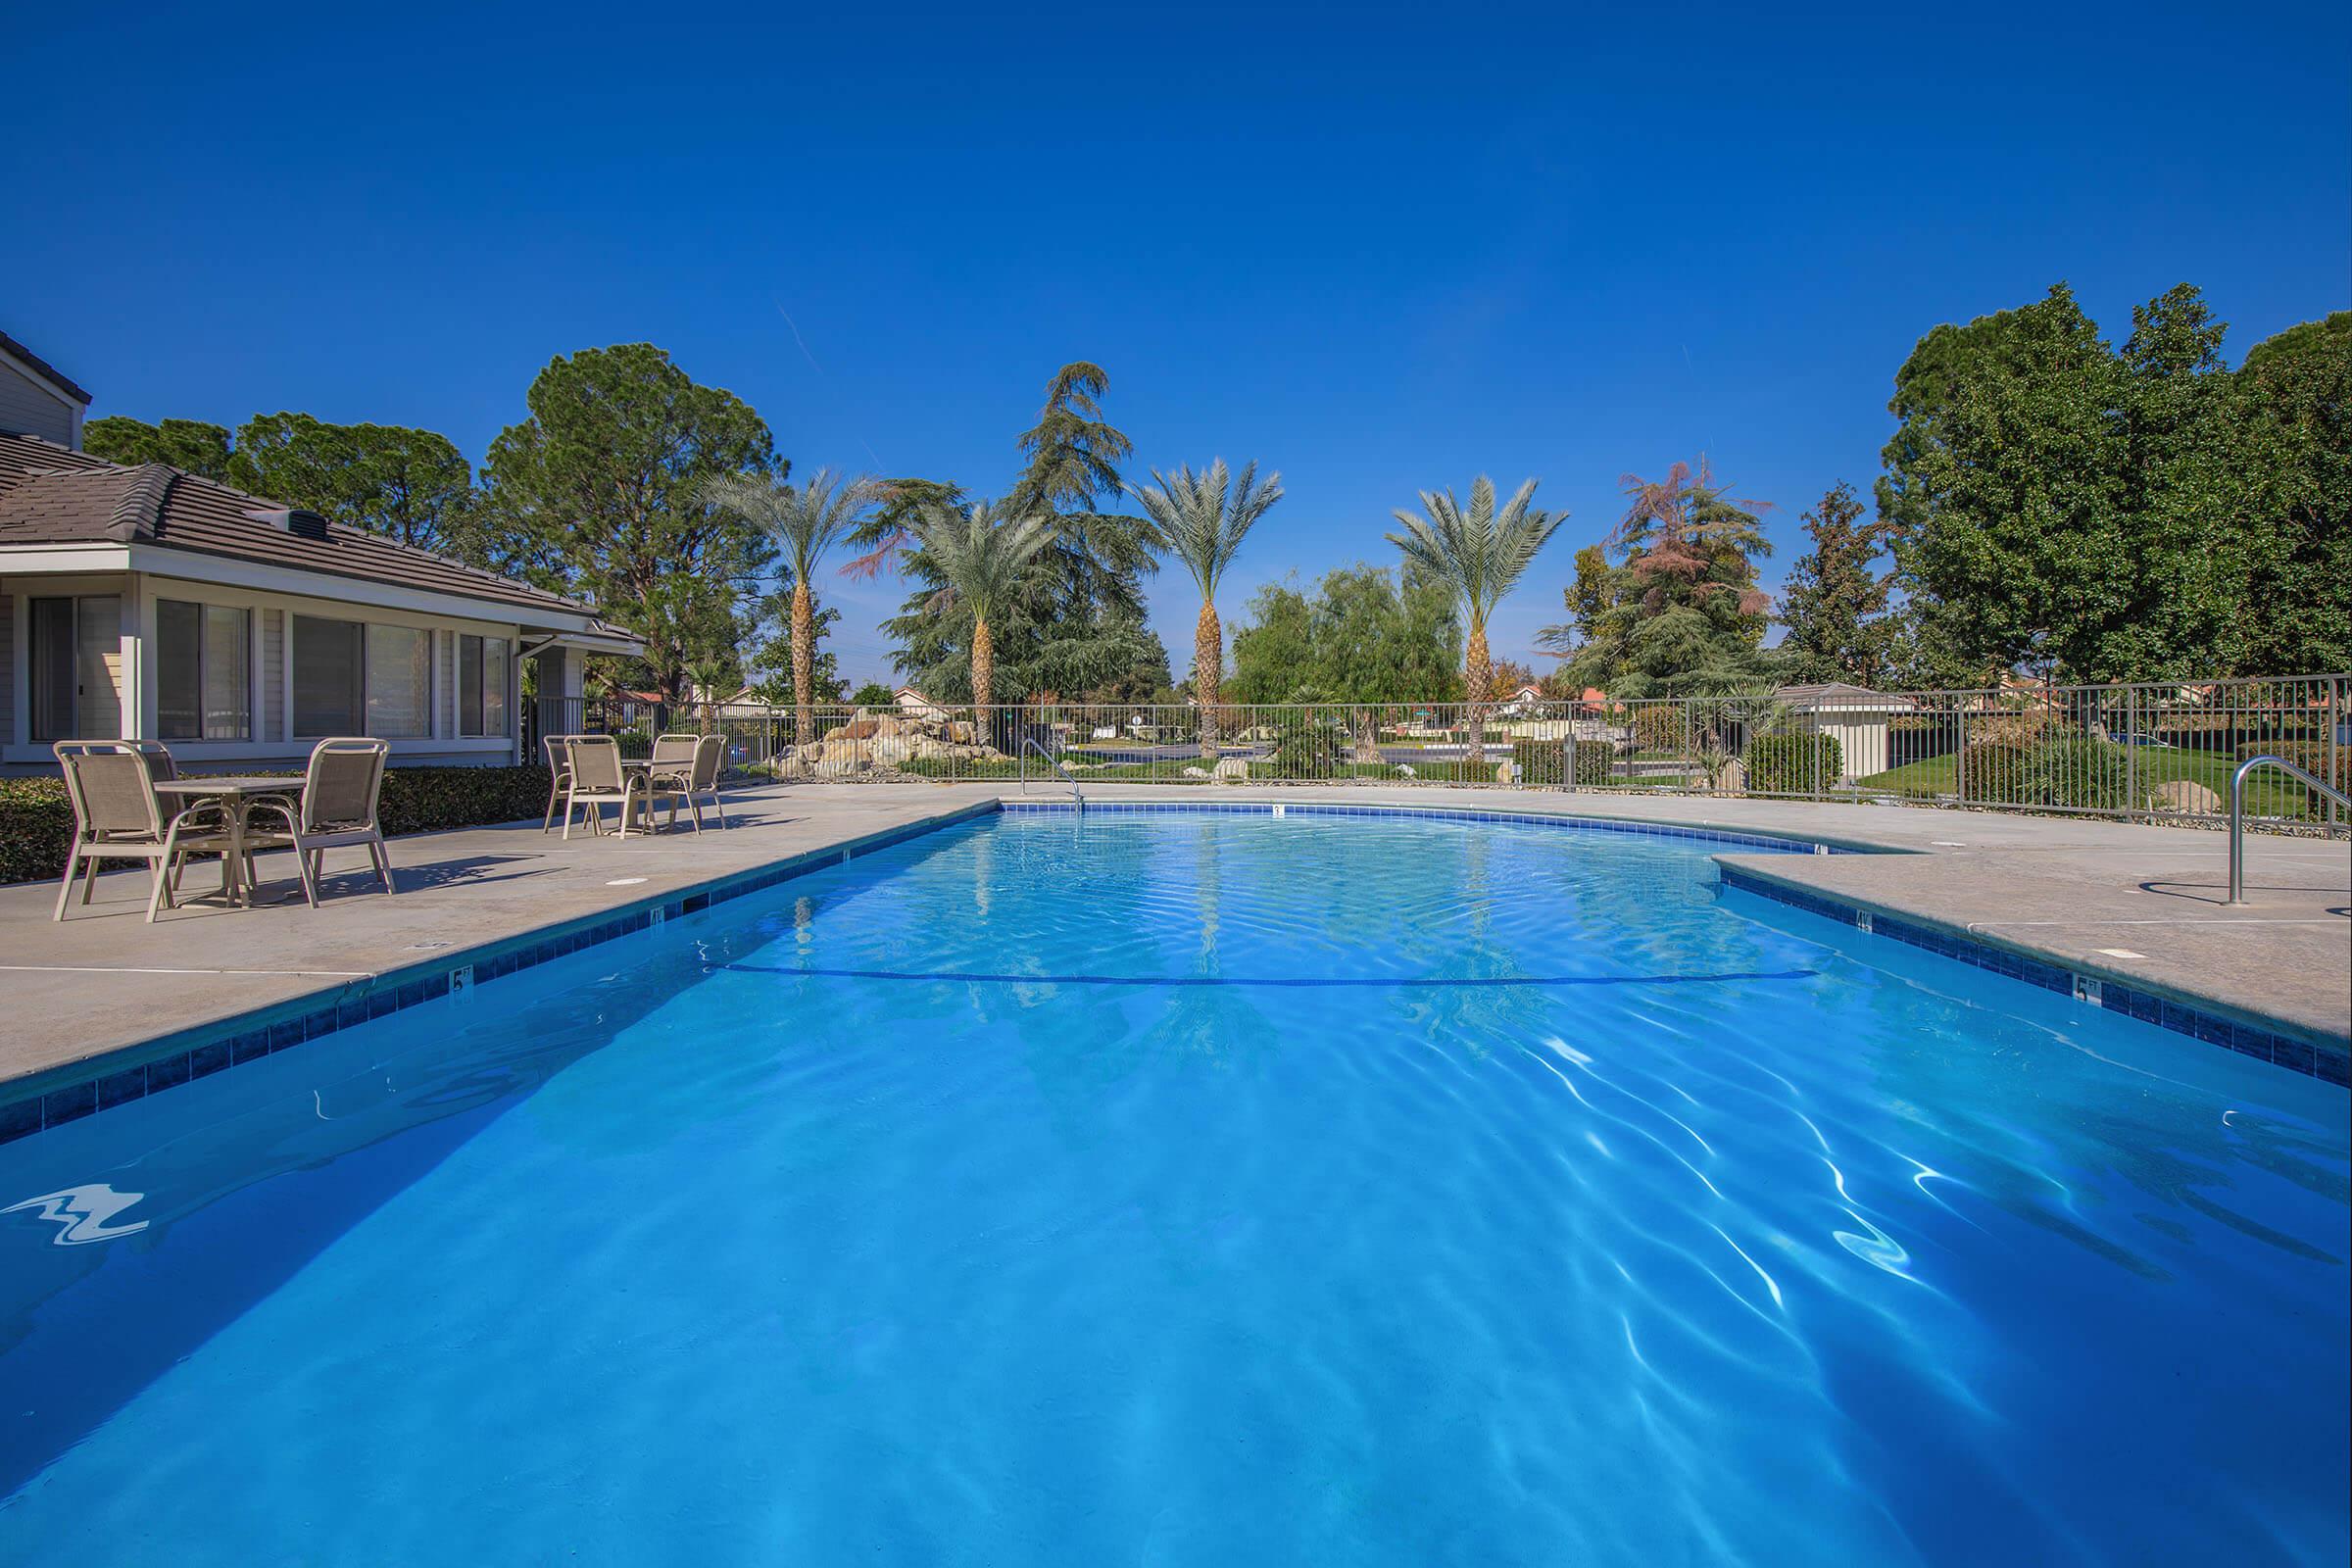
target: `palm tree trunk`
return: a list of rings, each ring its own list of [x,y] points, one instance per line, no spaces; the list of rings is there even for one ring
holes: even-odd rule
[[[813,688],[814,634],[812,601],[804,578],[795,582],[791,612],[791,652],[796,708],[796,736],[798,744],[805,746],[814,741]]]
[[[1473,622],[1466,647],[1465,676],[1470,743],[1469,760],[1474,768],[1483,766],[1485,710],[1492,678],[1492,664],[1484,623]]]
[[[984,747],[990,744],[992,732],[988,710],[993,703],[994,659],[992,635],[984,619],[975,619],[971,651],[971,671],[976,726],[975,740]]]
[[[1220,695],[1222,654],[1220,622],[1212,604],[1204,601],[1197,620],[1194,675],[1199,716],[1200,741],[1204,753],[1216,744],[1218,727],[1217,710]]]

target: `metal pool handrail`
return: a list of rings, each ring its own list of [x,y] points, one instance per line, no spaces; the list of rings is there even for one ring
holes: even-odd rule
[[[1076,808],[1082,811],[1085,804],[1077,779],[1055,756],[1045,748],[1035,736],[1025,736],[1023,740],[1021,755],[1024,759],[1028,751],[1035,751],[1049,762],[1070,786]],[[1028,778],[1024,767],[1020,780],[1020,787],[1023,793],[1027,792]]]
[[[2263,754],[2248,758],[2237,766],[2231,777],[2230,803],[2229,847],[2229,897],[2226,905],[2232,906],[2244,906],[2243,802],[2245,780],[2252,771],[2263,766],[2274,766],[2287,773],[2314,791],[2348,809],[2352,809],[2352,798],[2325,782],[2295,763],[2276,755]]]

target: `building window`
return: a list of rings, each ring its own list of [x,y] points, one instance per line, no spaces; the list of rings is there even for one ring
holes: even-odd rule
[[[365,711],[362,652],[365,630],[362,623],[294,615],[292,656],[295,734],[305,738],[355,734],[361,730]]]
[[[28,644],[31,739],[42,744],[63,740],[119,738],[123,734],[120,702],[121,641],[121,599],[114,594],[76,597],[33,598],[29,603]]]
[[[159,737],[168,740],[243,740],[250,737],[250,611],[161,599],[157,605],[156,659]]]
[[[418,737],[430,734],[430,632],[416,628],[369,624],[366,631],[366,691],[367,734],[380,737]]]
[[[508,696],[511,662],[511,646],[507,638],[461,635],[458,640],[458,733],[465,737],[500,737],[508,734]]]

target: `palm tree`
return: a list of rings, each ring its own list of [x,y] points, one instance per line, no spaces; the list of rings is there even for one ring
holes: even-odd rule
[[[718,728],[718,709],[726,689],[731,683],[730,662],[717,654],[706,654],[689,662],[685,669],[686,676],[697,696],[703,733],[710,733]]]
[[[790,648],[796,710],[796,740],[804,746],[814,741],[813,681],[815,659],[815,610],[809,585],[825,553],[856,525],[858,514],[877,497],[875,483],[862,477],[843,481],[828,469],[821,469],[802,485],[748,475],[723,475],[709,484],[711,503],[765,531],[781,549],[794,582],[790,612]]]
[[[963,510],[944,507],[932,509],[912,523],[913,535],[947,585],[930,599],[929,608],[934,614],[958,606],[970,612],[973,621],[970,654],[972,691],[977,722],[986,726],[994,696],[994,653],[990,623],[1012,606],[1029,565],[1054,538],[1051,515],[1010,515],[1008,505],[980,501]]]
[[[1225,462],[1219,457],[1200,475],[1184,465],[1172,478],[1151,469],[1156,488],[1127,487],[1151,521],[1151,543],[1177,556],[1194,578],[1203,601],[1196,625],[1194,679],[1203,748],[1214,744],[1222,660],[1221,626],[1214,604],[1218,583],[1249,530],[1283,494],[1278,471],[1258,482],[1253,460],[1230,479]]]
[[[1468,632],[1465,660],[1465,682],[1472,735],[1471,763],[1483,763],[1483,716],[1493,675],[1486,627],[1495,606],[1515,586],[1539,551],[1565,519],[1566,512],[1546,513],[1531,505],[1539,480],[1529,477],[1498,512],[1493,480],[1482,474],[1473,483],[1466,512],[1449,489],[1442,493],[1422,492],[1423,515],[1398,509],[1393,514],[1405,531],[1387,535],[1410,563],[1449,585],[1464,611]]]

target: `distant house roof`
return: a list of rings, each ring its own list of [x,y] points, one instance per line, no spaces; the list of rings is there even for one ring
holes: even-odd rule
[[[1879,693],[1861,686],[1842,682],[1788,685],[1777,688],[1773,694],[1775,700],[1798,710],[1816,710],[1836,709],[1875,711],[1911,711],[1916,706],[1910,698]]]
[[[33,436],[0,433],[0,547],[76,544],[140,544],[480,601],[505,607],[527,625],[533,611],[590,624],[586,629],[624,639],[630,634],[604,623],[591,607],[523,582],[243,492],[165,465],[121,466]]]
[[[92,400],[91,394],[4,331],[0,331],[0,353],[5,353],[82,405],[87,406]]]

